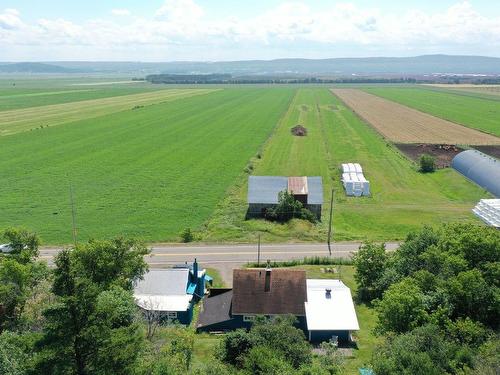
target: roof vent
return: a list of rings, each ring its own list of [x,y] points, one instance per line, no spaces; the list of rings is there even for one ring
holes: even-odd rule
[[[326,293],[325,295],[327,299],[331,299],[331,290],[330,288],[326,288]]]

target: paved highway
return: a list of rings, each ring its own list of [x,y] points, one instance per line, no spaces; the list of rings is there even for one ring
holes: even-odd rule
[[[232,270],[248,262],[257,261],[257,244],[237,245],[224,245],[151,245],[151,253],[146,259],[150,266],[159,268],[191,261],[196,258],[203,266],[217,268],[226,282],[230,285]],[[310,244],[266,244],[261,246],[260,258],[263,263],[268,260],[275,261],[297,259],[301,259],[307,256],[329,256],[328,248],[325,243],[312,243]],[[339,258],[350,258],[352,253],[358,250],[360,243],[355,242],[332,243],[332,257]],[[40,248],[40,257],[52,265],[54,256],[62,249],[59,248]],[[392,251],[398,247],[399,243],[386,243],[387,250]]]

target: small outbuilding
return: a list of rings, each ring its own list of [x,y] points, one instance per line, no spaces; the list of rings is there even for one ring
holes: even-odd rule
[[[496,197],[500,199],[500,161],[495,158],[476,150],[467,150],[458,154],[452,159],[451,166],[460,173],[470,180],[486,190]]]
[[[275,207],[278,203],[279,193],[286,190],[290,193],[308,209],[315,214],[320,221],[323,201],[323,195],[322,178],[318,176],[310,177],[257,176],[249,176],[248,185],[248,216],[253,217],[260,217],[267,209]]]
[[[174,321],[184,324],[190,324],[193,316],[193,307],[196,301],[200,300],[206,292],[205,288],[207,277],[205,270],[199,270],[196,259],[192,265],[187,264],[168,269],[152,269],[144,275],[144,279],[137,282],[134,289],[134,297],[138,306],[146,312],[156,312],[162,322],[169,322]]]

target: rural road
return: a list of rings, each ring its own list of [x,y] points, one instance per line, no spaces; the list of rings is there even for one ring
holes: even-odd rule
[[[148,264],[153,268],[160,268],[191,261],[195,258],[205,267],[217,268],[227,285],[231,285],[232,277],[232,270],[248,262],[257,261],[257,244],[247,244],[245,245],[151,245],[151,253],[146,259]],[[312,243],[310,244],[266,244],[261,246],[261,254],[260,258],[263,263],[268,260],[275,261],[301,259],[307,256],[328,256],[328,248],[326,243]],[[358,250],[360,242],[342,242],[332,244],[332,257],[339,258],[350,258],[351,253]],[[61,251],[61,248],[40,248],[40,257],[52,265],[54,256]],[[390,242],[386,244],[386,249],[390,251],[395,250],[399,245],[398,243]]]

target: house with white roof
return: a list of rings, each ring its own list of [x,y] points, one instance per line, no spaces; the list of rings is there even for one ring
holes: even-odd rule
[[[307,329],[309,341],[316,342],[328,340],[335,336],[341,341],[351,341],[351,332],[359,330],[359,326],[350,290],[341,280],[331,279],[307,279],[307,300],[305,303],[305,309]]]
[[[176,266],[170,269],[153,269],[144,275],[144,279],[136,283],[134,290],[134,296],[136,303],[142,310],[150,312],[158,312],[161,320],[167,322],[174,321],[184,324],[190,324],[193,316],[193,307],[195,303],[203,297],[206,291],[205,286],[206,282],[211,280],[204,270],[199,270],[196,258],[192,265],[185,264]]]

